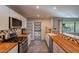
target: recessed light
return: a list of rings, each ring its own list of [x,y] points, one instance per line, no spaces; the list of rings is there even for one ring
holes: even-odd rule
[[[39,9],[39,6],[36,6],[37,9]]]
[[[53,8],[55,11],[57,9],[55,5]]]

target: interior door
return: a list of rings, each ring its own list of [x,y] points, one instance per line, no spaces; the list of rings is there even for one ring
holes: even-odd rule
[[[36,40],[40,40],[41,38],[41,22],[34,22],[34,39]]]

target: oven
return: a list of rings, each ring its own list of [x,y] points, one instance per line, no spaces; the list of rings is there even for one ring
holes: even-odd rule
[[[26,53],[28,48],[28,43],[26,37],[25,39],[19,40],[18,44],[19,46],[18,52],[21,53]]]

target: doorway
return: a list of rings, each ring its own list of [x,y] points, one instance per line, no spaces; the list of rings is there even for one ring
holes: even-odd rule
[[[34,40],[41,40],[41,22],[34,22]]]

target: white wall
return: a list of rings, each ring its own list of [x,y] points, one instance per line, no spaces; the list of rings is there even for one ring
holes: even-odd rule
[[[8,22],[9,16],[9,8],[8,8],[4,6],[0,6],[0,30],[4,30],[2,29],[6,30],[10,28],[8,28],[9,26],[9,22],[8,24],[9,20]]]
[[[41,39],[44,40],[45,39],[46,31],[46,27],[52,28],[51,27],[51,20],[49,19],[30,19],[32,20],[27,20],[27,22],[29,22],[33,24],[34,26],[34,22],[41,22]],[[32,25],[32,27],[33,31],[32,29],[33,41],[34,39],[34,30]],[[28,27],[27,26],[27,28],[28,28]]]

